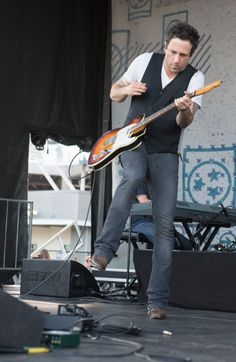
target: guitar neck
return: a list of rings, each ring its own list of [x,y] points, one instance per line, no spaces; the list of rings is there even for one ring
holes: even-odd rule
[[[158,111],[151,115],[146,118],[145,118],[139,123],[139,127],[141,123],[143,123],[142,126],[145,126],[151,123],[162,116],[176,108],[175,104],[174,102],[169,105]]]

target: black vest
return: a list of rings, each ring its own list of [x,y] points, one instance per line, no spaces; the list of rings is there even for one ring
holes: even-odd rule
[[[175,99],[183,96],[193,75],[197,70],[190,65],[188,65],[183,72],[179,73],[166,87],[162,89],[161,80],[161,72],[164,55],[154,53],[152,56],[141,81],[147,84],[148,91],[144,94],[145,95],[132,97],[130,108],[126,118],[125,125],[129,124],[133,119],[142,114],[148,116],[154,113],[158,108],[154,111],[152,107],[162,95],[170,91],[170,97],[168,97],[168,102],[164,103],[159,109],[173,102]],[[154,153],[158,152],[163,153],[177,153],[179,140],[181,132],[181,128],[176,123],[176,117],[179,110],[175,109],[174,110],[159,118],[146,128],[147,130],[143,140],[145,144],[148,153]],[[173,92],[169,90],[172,88]]]

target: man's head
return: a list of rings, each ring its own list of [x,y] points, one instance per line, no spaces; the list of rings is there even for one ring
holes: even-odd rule
[[[187,66],[194,51],[197,47],[199,42],[199,35],[196,29],[189,25],[188,24],[179,22],[170,28],[168,32],[165,44],[165,54],[164,65],[167,73],[170,78],[175,77],[178,73],[183,71]]]
[[[190,42],[192,46],[190,56],[192,56],[192,55],[196,49],[199,43],[199,39],[200,37],[198,31],[192,26],[186,23],[182,22],[178,22],[170,28],[168,32],[166,37],[165,48],[166,48],[171,40],[171,39],[176,38]]]

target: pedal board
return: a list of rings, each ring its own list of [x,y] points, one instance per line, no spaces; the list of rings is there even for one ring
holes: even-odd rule
[[[46,345],[52,346],[58,348],[72,348],[77,347],[80,343],[80,329],[72,331],[52,330],[43,332],[43,343]]]

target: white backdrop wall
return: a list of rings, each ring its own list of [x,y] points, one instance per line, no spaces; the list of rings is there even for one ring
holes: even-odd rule
[[[118,80],[135,57],[143,52],[162,51],[165,34],[169,26],[179,20],[185,21],[197,28],[201,37],[199,46],[191,60],[191,64],[205,73],[206,84],[219,79],[223,81],[222,86],[204,96],[202,109],[198,112],[193,124],[185,131],[182,150],[183,160],[180,166],[178,199],[181,200],[218,206],[221,202],[224,206],[236,207],[235,177],[236,149],[236,129],[235,125],[236,103],[236,66],[235,62],[236,54],[236,11],[235,0],[196,0],[192,1],[164,0],[112,0],[112,82]],[[122,127],[129,105],[129,100],[121,104],[112,103],[113,128]],[[230,229],[222,230],[219,234],[220,241],[229,241],[235,238],[236,230]],[[122,171],[116,159],[113,163],[114,190],[120,178]]]

